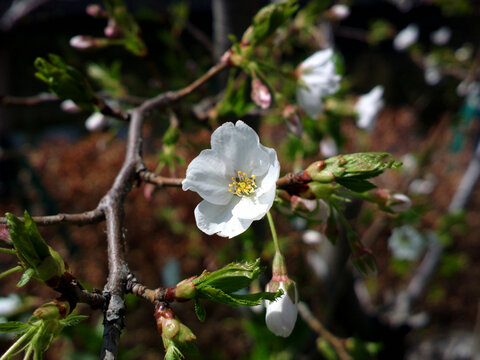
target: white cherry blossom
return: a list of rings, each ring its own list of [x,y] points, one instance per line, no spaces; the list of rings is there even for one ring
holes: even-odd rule
[[[322,99],[326,96],[331,95],[338,91],[341,78],[336,72],[335,65],[332,59],[333,53],[332,48],[318,51],[309,57],[299,65],[299,84],[297,87],[297,100],[298,104],[310,117],[315,118],[319,116],[323,110]]]
[[[204,150],[188,165],[186,177],[182,184],[183,191],[190,190],[197,192],[204,200],[199,203],[194,212],[198,228],[209,235],[216,234],[220,236],[231,238],[240,234],[246,230],[254,220],[260,220],[272,206],[276,191],[276,182],[279,176],[280,167],[275,150],[261,145],[258,136],[255,131],[239,119],[235,124],[229,122],[224,124],[215,130],[211,137],[211,149]]]
[[[449,41],[451,37],[452,33],[450,28],[446,26],[443,26],[438,29],[430,34],[430,38],[433,43],[439,46],[441,46],[446,45]]]
[[[355,105],[355,109],[358,114],[358,117],[356,123],[357,127],[370,131],[373,129],[377,115],[383,107],[384,105],[382,98],[384,90],[382,86],[377,85],[368,93],[360,97]]]

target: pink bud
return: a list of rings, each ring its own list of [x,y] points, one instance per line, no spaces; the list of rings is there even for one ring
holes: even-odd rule
[[[91,16],[95,18],[104,18],[108,16],[108,15],[107,11],[97,4],[91,4],[86,7],[86,13]]]
[[[72,37],[70,40],[70,46],[79,50],[85,50],[93,48],[95,45],[95,38],[94,38],[90,36],[79,35]]]
[[[72,100],[68,99],[66,100],[64,100],[60,105],[61,109],[65,112],[70,113],[77,113],[81,112],[81,110]]]
[[[0,240],[7,241],[5,242],[10,242],[9,232],[7,226],[2,224],[0,224]]]
[[[151,201],[156,188],[155,185],[151,184],[147,184],[144,186],[144,190],[143,192],[144,196],[147,201]]]
[[[106,37],[111,38],[117,38],[121,36],[121,30],[117,25],[114,19],[109,19],[107,27],[104,29],[104,33]]]
[[[252,84],[251,98],[260,108],[265,109],[269,108],[271,104],[272,98],[271,94],[267,86],[266,86],[258,79],[253,79]]]

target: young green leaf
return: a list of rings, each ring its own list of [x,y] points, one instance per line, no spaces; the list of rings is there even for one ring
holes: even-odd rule
[[[60,320],[60,322],[61,324],[66,327],[75,326],[79,324],[81,322],[88,318],[88,316],[84,315],[70,315],[65,318],[66,319]]]
[[[202,322],[205,320],[206,314],[205,308],[200,302],[198,298],[196,298],[195,301],[195,305],[194,307],[197,318]]]

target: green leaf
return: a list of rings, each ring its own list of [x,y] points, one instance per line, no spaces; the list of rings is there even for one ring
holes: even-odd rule
[[[26,329],[29,325],[26,323],[21,322],[17,321],[11,321],[4,323],[0,323],[0,332],[5,333],[11,333],[20,331]]]
[[[356,192],[363,192],[371,190],[375,188],[376,188],[376,186],[370,182],[366,180],[354,178],[340,178],[336,180],[336,182],[344,187]]]
[[[202,322],[205,320],[206,314],[205,308],[200,302],[198,298],[196,298],[195,301],[195,305],[194,307],[196,315],[200,322]]]
[[[17,287],[22,287],[28,283],[35,273],[35,270],[31,268],[29,268],[23,273],[20,280],[17,284]]]
[[[60,320],[60,322],[61,324],[66,327],[75,326],[79,324],[81,322],[88,318],[88,316],[84,315],[70,315],[65,318],[66,319]]]
[[[198,291],[198,297],[204,298],[213,301],[234,307],[241,305],[246,306],[255,306],[260,304],[262,300],[266,299],[271,301],[274,300],[283,294],[282,289],[275,293],[264,292],[252,294],[228,294],[219,289],[213,288],[207,286]]]
[[[247,32],[242,40],[245,40],[253,46],[258,45],[275,32],[280,26],[284,24],[297,9],[295,4],[296,0],[290,1],[281,1],[270,4],[262,8],[255,16],[253,20],[252,29],[251,33]]]
[[[96,110],[94,103],[97,99],[90,85],[84,76],[76,69],[68,65],[58,56],[53,54],[49,54],[49,61],[40,57],[35,60],[34,64],[37,71],[35,74],[36,77],[47,84],[51,92],[55,93],[60,99],[70,99],[76,103],[82,109],[92,112]]]
[[[261,259],[258,259],[254,262],[230,263],[223,268],[211,273],[205,273],[192,280],[198,290],[201,290],[202,288],[207,286],[220,289],[227,293],[231,293],[246,287],[251,283],[251,281],[257,278],[263,270],[259,265]]]

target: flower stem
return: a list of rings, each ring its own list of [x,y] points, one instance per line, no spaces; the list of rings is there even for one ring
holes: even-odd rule
[[[22,270],[23,269],[21,265],[14,267],[1,273],[0,274],[0,279],[2,279],[7,276],[11,274]]]
[[[280,253],[280,250],[277,235],[274,222],[272,217],[270,211],[267,212],[267,217],[272,235],[273,240],[276,252]]]
[[[6,248],[0,247],[0,253],[3,253],[15,255],[16,254],[16,250],[12,249],[8,249]]]
[[[1,360],[5,360],[9,358],[10,356],[18,347],[22,345],[25,340],[29,338],[32,333],[32,332],[36,329],[32,328],[29,330],[14,343],[3,355],[0,359]]]

